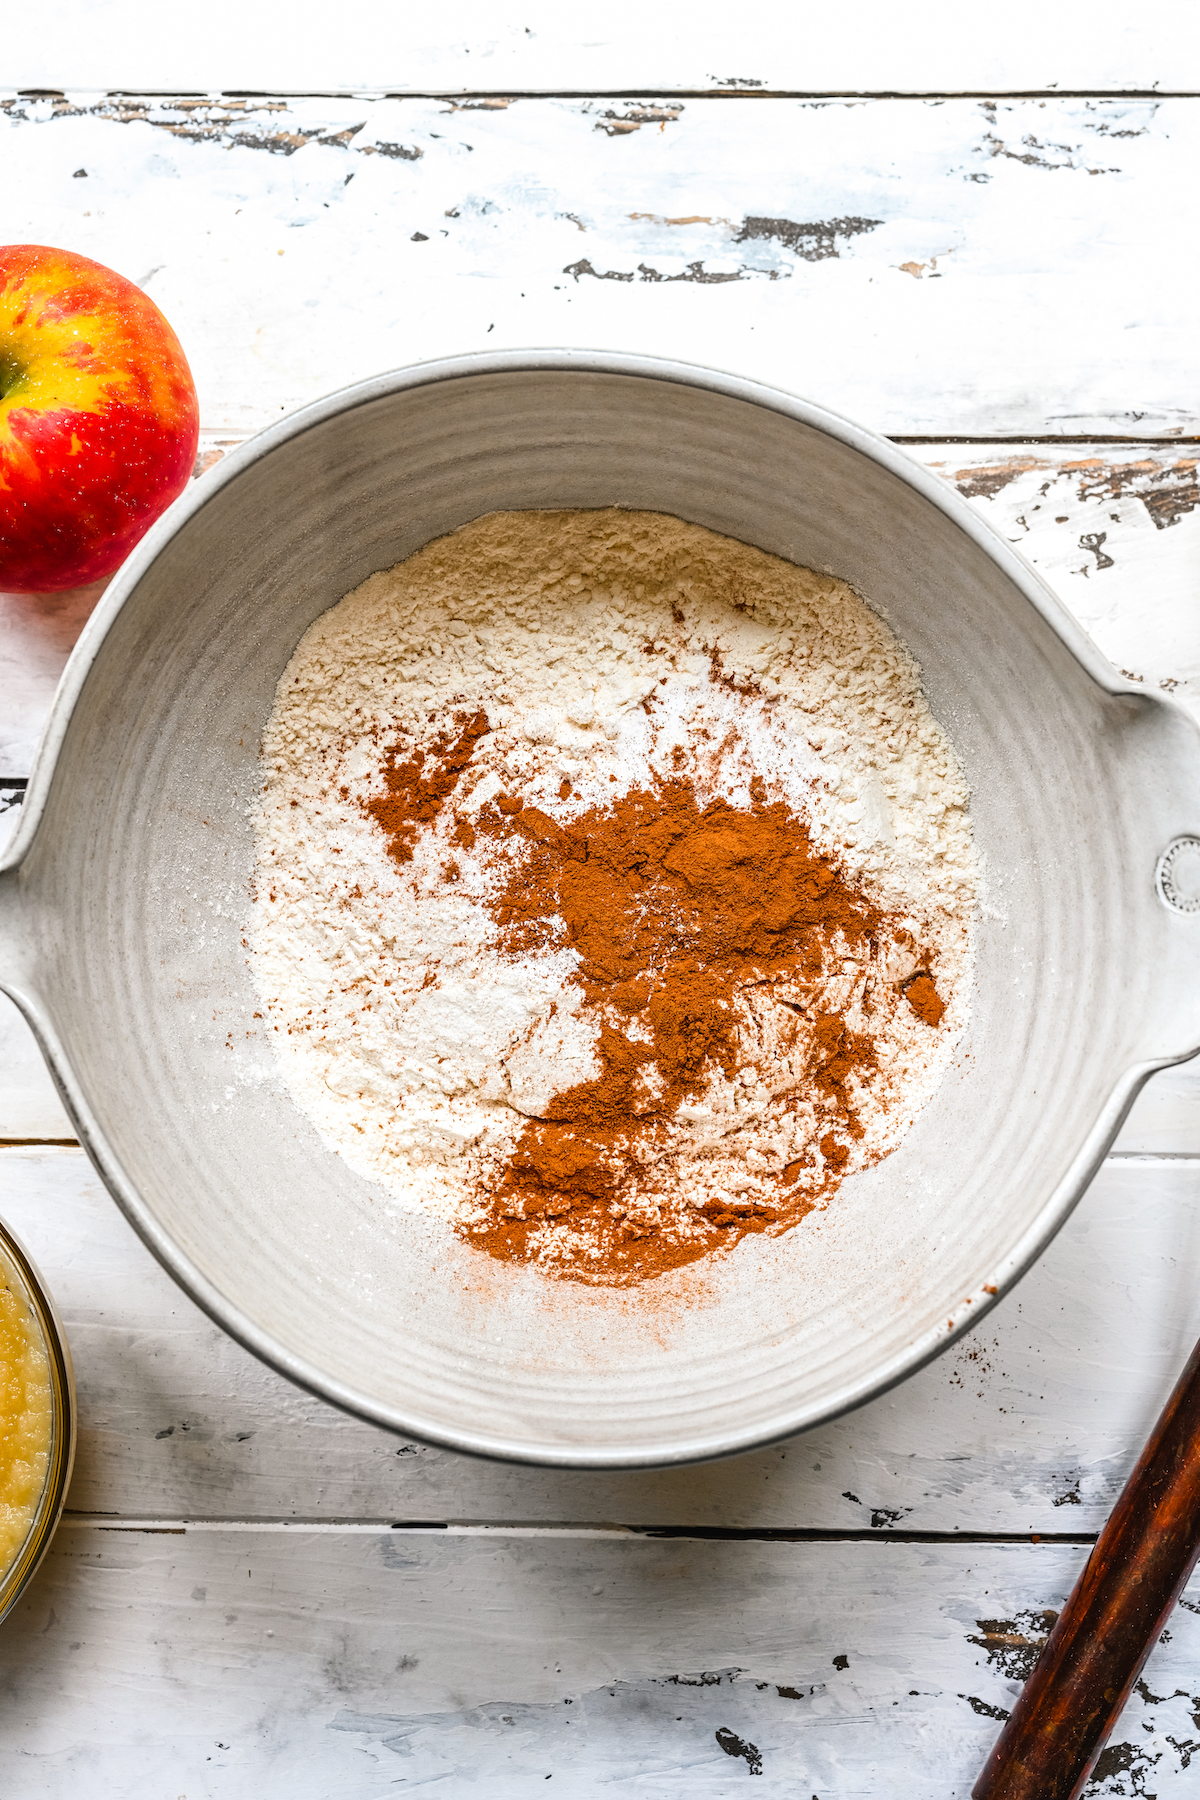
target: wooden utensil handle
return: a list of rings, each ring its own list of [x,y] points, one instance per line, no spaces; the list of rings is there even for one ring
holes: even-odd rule
[[[1157,1424],[972,1791],[973,1800],[1074,1800],[1084,1785],[1118,1715],[1200,1554],[1200,1347],[1198,1343]]]

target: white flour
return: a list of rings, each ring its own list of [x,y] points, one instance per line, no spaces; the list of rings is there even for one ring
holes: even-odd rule
[[[918,667],[884,622],[844,584],[663,515],[613,511],[489,515],[367,581],[309,628],[281,679],[262,745],[265,785],[256,814],[258,877],[248,936],[264,1014],[294,1098],[336,1150],[401,1203],[462,1220],[510,1154],[528,1117],[540,1117],[555,1094],[596,1075],[599,1020],[583,1003],[569,946],[514,958],[502,952],[487,902],[496,893],[497,858],[463,845],[461,822],[510,793],[562,822],[684,773],[702,798],[749,809],[751,790],[787,804],[876,906],[904,920],[872,964],[830,952],[819,1002],[876,1040],[879,1073],[854,1091],[864,1135],[844,1144],[847,1174],[895,1146],[941,1077],[966,1022],[977,876],[963,780],[952,749],[921,693]],[[746,990],[744,1026],[758,1048],[733,1082],[717,1074],[673,1116],[642,1204],[676,1220],[710,1197],[765,1194],[807,1153],[818,1188],[825,1162],[814,1146],[829,1122],[805,1091],[797,996]],[[488,720],[451,801],[411,836],[412,861],[397,863],[364,803],[382,794],[385,748],[433,749],[480,708]],[[918,967],[930,969],[947,1012],[936,1029],[915,1014],[901,987]],[[547,1226],[545,1260],[566,1254]]]

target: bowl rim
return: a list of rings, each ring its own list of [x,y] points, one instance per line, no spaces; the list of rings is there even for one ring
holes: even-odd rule
[[[72,1358],[61,1318],[46,1282],[16,1233],[0,1218],[0,1254],[10,1262],[27,1291],[47,1351],[52,1407],[51,1445],[46,1478],[28,1532],[12,1563],[0,1578],[0,1622],[14,1608],[32,1580],[48,1550],[64,1509],[74,1460],[77,1432],[77,1406]]]
[[[105,1139],[47,1014],[34,993],[0,974],[0,988],[14,1000],[30,1024],[85,1150],[134,1229],[183,1290],[231,1337],[297,1385],[370,1423],[459,1453],[536,1466],[614,1471],[673,1466],[739,1454],[790,1438],[875,1399],[916,1372],[982,1318],[1020,1279],[1064,1224],[1096,1172],[1141,1087],[1153,1072],[1200,1053],[1200,1040],[1190,1049],[1133,1065],[1125,1070],[1068,1169],[1034,1222],[970,1294],[964,1295],[940,1322],[867,1374],[846,1382],[833,1394],[750,1430],[731,1429],[658,1446],[641,1443],[596,1448],[450,1428],[445,1423],[375,1399],[290,1351],[225,1296],[181,1250],[142,1198]],[[815,403],[748,377],[658,357],[591,349],[531,348],[466,354],[401,367],[340,388],[265,428],[231,451],[169,507],[127,559],[96,607],[69,658],[37,749],[19,824],[0,860],[0,878],[15,872],[33,845],[72,713],[104,638],[126,601],[173,537],[225,487],[258,461],[327,420],[400,393],[473,376],[573,372],[641,378],[696,388],[753,404],[814,429],[859,452],[913,488],[987,554],[1051,628],[1094,683],[1107,695],[1130,697],[1193,721],[1180,705],[1119,675],[1028,561],[947,485],[887,439]]]

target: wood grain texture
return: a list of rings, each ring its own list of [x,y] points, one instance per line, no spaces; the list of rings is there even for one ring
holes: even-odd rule
[[[795,101],[728,98],[449,100],[162,98],[73,94],[61,99],[9,96],[0,112],[10,237],[67,244],[121,270],[161,304],[190,354],[208,428],[249,430],[340,384],[397,364],[484,347],[567,343],[645,351],[730,367],[804,394],[892,435],[1191,435],[1200,428],[1191,241],[1178,216],[1178,178],[1200,149],[1200,101],[1145,99]]]
[[[71,85],[184,92],[213,88],[249,91],[635,91],[639,88],[831,91],[1025,91],[1035,88],[1195,91],[1200,85],[1200,53],[1194,8],[1185,0],[1163,0],[1145,15],[1109,0],[1093,0],[1084,28],[1073,11],[1010,0],[1000,22],[941,0],[900,8],[881,0],[864,0],[851,11],[808,4],[783,9],[771,0],[746,0],[734,10],[710,0],[692,0],[686,8],[612,0],[601,10],[584,13],[543,0],[497,5],[494,0],[447,0],[435,9],[390,6],[383,0],[347,0],[333,17],[313,0],[292,0],[283,31],[271,0],[209,0],[201,23],[186,13],[166,13],[148,0],[61,0],[50,32],[36,14],[15,13],[7,28],[3,76],[21,88]]]
[[[140,1246],[79,1151],[0,1151],[3,1213],[26,1242],[61,1305],[73,1349],[80,1395],[80,1443],[68,1507],[77,1512],[165,1518],[470,1521],[843,1532],[1088,1533],[1101,1523],[1200,1328],[1200,1301],[1190,1274],[1200,1256],[1200,1162],[1110,1162],[1043,1260],[972,1336],[897,1390],[849,1417],[771,1450],[699,1468],[617,1475],[563,1473],[482,1462],[415,1445],[351,1420],[272,1374],[203,1316]]]
[[[1086,1553],[1078,1546],[720,1543],[615,1534],[517,1534],[242,1528],[141,1531],[97,1521],[65,1524],[38,1583],[0,1638],[0,1780],[9,1794],[63,1800],[86,1794],[250,1800],[265,1792],[295,1800],[380,1800],[397,1789],[517,1797],[564,1792],[579,1800],[620,1792],[646,1797],[732,1796],[746,1791],[787,1800],[958,1800],[970,1783]],[[1189,1596],[1120,1722],[1092,1794],[1193,1794],[1199,1725],[1200,1603]]]

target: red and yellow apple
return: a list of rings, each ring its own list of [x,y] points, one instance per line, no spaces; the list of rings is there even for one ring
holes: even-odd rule
[[[155,303],[130,281],[87,257],[42,245],[0,245],[0,591],[47,592],[89,584],[111,574],[154,521],[186,485],[194,466],[198,435],[198,407],[194,384],[180,343]]]

